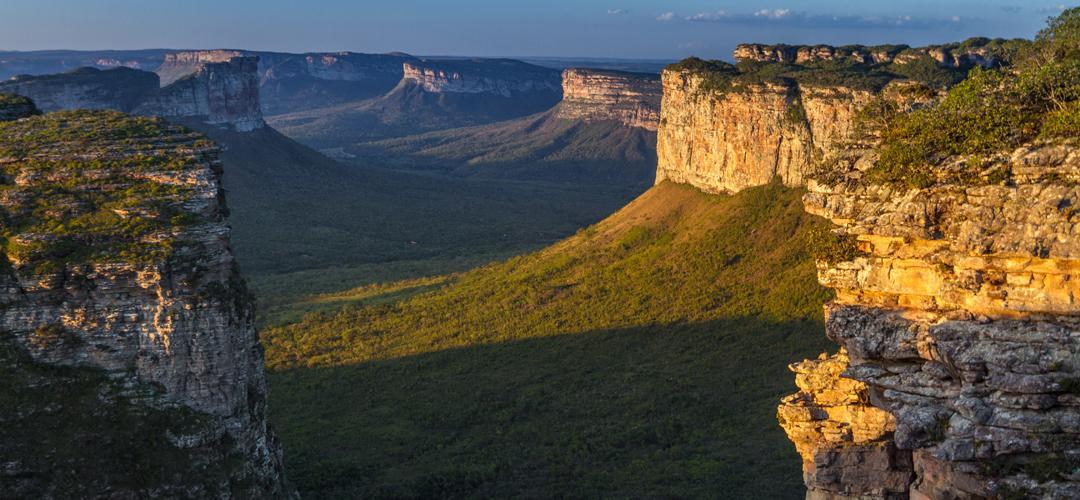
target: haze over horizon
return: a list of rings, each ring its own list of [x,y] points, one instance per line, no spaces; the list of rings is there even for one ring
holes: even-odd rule
[[[80,49],[84,50],[162,48],[185,49],[230,48],[291,52],[348,51],[377,53],[399,51],[418,55],[654,59],[679,59],[690,55],[728,59],[735,45],[742,42],[860,44],[899,43],[921,45],[959,40],[974,36],[1031,38],[1049,16],[1058,14],[1065,6],[1055,1],[1020,2],[1013,0],[910,1],[901,6],[882,1],[868,1],[856,6],[837,0],[746,3],[731,1],[675,0],[671,1],[621,0],[579,2],[560,0],[540,3],[463,0],[449,4],[435,0],[350,2],[343,0],[327,0],[316,7],[288,0],[213,2],[206,0],[192,0],[181,5],[158,1],[104,0],[93,5],[73,0],[7,0],[0,7],[0,50]]]

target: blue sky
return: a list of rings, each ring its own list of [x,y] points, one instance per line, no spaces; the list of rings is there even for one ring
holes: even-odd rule
[[[728,59],[735,44],[748,41],[772,43],[903,43],[915,45],[957,40],[972,36],[1031,37],[1049,17],[1067,6],[1059,1],[1015,0],[800,1],[796,0],[730,1],[691,0],[207,0],[0,0],[0,50],[140,48],[241,48],[257,50],[312,51],[408,52],[420,55],[608,57],[675,59],[691,55]]]

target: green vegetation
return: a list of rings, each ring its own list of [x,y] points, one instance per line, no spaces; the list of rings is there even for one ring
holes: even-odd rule
[[[991,183],[1008,179],[1008,172],[981,172],[984,160],[996,154],[1008,152],[1021,145],[1038,139],[1051,140],[1076,137],[1080,126],[1080,8],[1073,8],[1052,19],[1031,44],[1019,49],[1011,69],[973,70],[965,81],[953,87],[941,101],[935,105],[895,116],[884,128],[879,160],[866,178],[871,181],[904,184],[916,187],[926,187],[938,182],[945,173],[938,168],[947,158],[969,157],[965,171],[951,173],[954,181]]]
[[[104,491],[130,491],[133,497],[162,496],[183,496],[183,492],[162,487],[176,483],[201,489],[207,497],[227,492],[219,489],[244,462],[240,457],[229,459],[228,441],[187,449],[178,448],[169,441],[168,434],[183,435],[196,434],[209,423],[206,416],[180,407],[151,406],[144,402],[154,393],[151,387],[127,386],[101,370],[40,364],[33,361],[5,331],[0,336],[0,422],[0,456],[5,457],[4,474],[0,474],[0,491],[11,498],[39,498],[46,497],[79,498],[94,496]]]
[[[147,172],[171,172],[191,168],[196,160],[190,150],[210,144],[186,130],[158,119],[135,117],[108,111],[73,111],[55,113],[12,122],[0,122],[0,157],[17,160],[2,165],[3,177],[9,181],[0,185],[0,193],[20,201],[14,208],[6,211],[0,235],[5,256],[38,273],[56,272],[64,265],[110,260],[129,262],[148,262],[162,259],[171,252],[174,239],[161,237],[198,219],[181,207],[188,188],[137,174]],[[88,186],[107,186],[102,189],[88,189]]]
[[[613,216],[548,249],[458,275],[368,287],[322,299],[343,310],[309,315],[303,321],[263,332],[270,372],[271,416],[284,442],[289,473],[306,497],[708,497],[720,490],[733,497],[795,497],[803,494],[798,459],[774,421],[776,401],[792,389],[785,365],[826,349],[820,314],[827,292],[816,283],[814,265],[805,247],[806,232],[825,223],[803,212],[799,192],[774,185],[751,189],[732,197],[711,196],[688,187],[665,183],[651,190]]]
[[[852,235],[838,234],[826,227],[817,227],[807,231],[807,244],[812,255],[816,260],[831,264],[854,260],[859,254],[856,237]]]
[[[546,246],[614,212],[644,190],[642,186],[455,178],[339,164],[269,129],[248,133],[227,132],[215,127],[197,126],[215,141],[228,147],[220,153],[225,166],[223,185],[227,191],[233,247],[244,272],[259,300],[261,321],[292,315],[289,305],[309,295],[337,292],[367,284],[457,272]]]

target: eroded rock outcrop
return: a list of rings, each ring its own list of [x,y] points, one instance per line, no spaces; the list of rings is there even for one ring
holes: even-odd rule
[[[196,117],[210,125],[228,125],[239,131],[251,131],[264,126],[260,105],[258,70],[258,57],[229,57],[226,61],[200,62],[194,73],[183,77],[162,88],[133,111],[137,114],[152,115],[167,117]]]
[[[230,249],[217,148],[203,137],[155,118],[138,118],[111,111],[64,111],[0,124],[0,166],[4,170],[0,202],[6,236],[0,272],[0,324],[5,392],[0,489],[17,497],[283,497],[291,494],[282,474],[281,448],[267,423],[263,355],[253,324],[253,305]],[[19,394],[36,392],[38,396],[21,399]]]
[[[109,109],[130,112],[158,91],[158,79],[153,73],[127,68],[119,68],[104,70],[86,67],[63,73],[39,76],[18,76],[8,81],[0,82],[0,92],[22,95],[33,100],[42,111],[48,112],[66,109]]]
[[[827,306],[827,336],[839,343],[850,360],[839,357],[829,365],[796,364],[797,378],[833,378],[843,363],[842,379],[852,397],[891,414],[896,429],[885,428],[878,441],[907,455],[896,459],[897,464],[911,463],[911,483],[899,491],[884,492],[839,474],[825,482],[811,480],[821,453],[858,465],[849,477],[885,477],[877,465],[846,458],[848,441],[809,436],[806,429],[844,427],[845,420],[823,412],[819,387],[800,383],[800,392],[786,399],[780,409],[781,423],[803,456],[810,496],[817,498],[907,498],[1075,498],[1080,496],[1080,394],[1080,230],[1075,205],[1080,198],[1080,152],[1075,144],[1039,144],[994,159],[986,169],[1009,173],[1006,183],[947,181],[950,172],[964,168],[962,159],[940,169],[938,183],[923,189],[840,180],[830,185],[812,182],[804,201],[808,211],[832,219],[840,233],[856,238],[862,254],[852,260],[819,264],[819,281],[837,291],[836,299]]]
[[[226,126],[239,131],[251,131],[265,126],[259,103],[258,57],[234,56],[228,51],[206,51],[201,52],[169,54],[176,78],[168,85],[159,87],[159,77],[154,73],[126,68],[103,70],[84,68],[71,72],[52,75],[19,77],[7,82],[0,82],[0,91],[29,97],[45,112],[70,109],[111,109],[135,114],[199,120],[210,125]]]
[[[557,117],[568,120],[593,121],[615,121],[627,126],[656,131],[659,125],[661,93],[660,78],[655,75],[602,70],[582,69],[568,69],[563,72],[562,86],[563,98],[556,111]]]
[[[557,71],[512,60],[491,59],[462,61],[457,60],[439,61],[408,62],[403,65],[403,83],[415,85],[430,93],[471,94],[489,94],[508,98],[523,94],[557,94],[562,91],[560,77]]]
[[[945,67],[953,68],[988,67],[998,65],[1009,55],[1010,44],[1015,45],[1024,42],[1012,40],[976,38],[960,43],[919,47],[911,47],[904,45],[892,45],[872,46],[850,45],[838,47],[826,45],[740,44],[735,48],[734,57],[736,61],[749,61],[771,63],[807,64],[822,62],[841,62],[868,65],[895,63],[907,64],[926,57]]]

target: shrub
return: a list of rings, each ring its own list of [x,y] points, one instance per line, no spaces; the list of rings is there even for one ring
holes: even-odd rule
[[[855,235],[837,234],[828,228],[818,227],[810,229],[807,233],[807,245],[815,260],[830,264],[854,260],[859,254]]]

